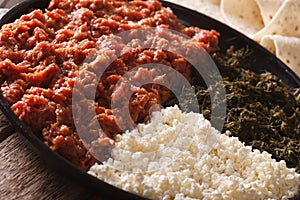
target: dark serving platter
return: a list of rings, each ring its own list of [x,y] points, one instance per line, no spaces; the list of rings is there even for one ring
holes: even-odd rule
[[[285,82],[290,90],[300,87],[300,78],[282,62],[267,50],[249,38],[228,26],[202,14],[180,6],[167,2],[162,1],[163,5],[171,8],[183,24],[190,26],[198,26],[207,29],[214,29],[221,33],[219,44],[221,50],[227,50],[232,44],[237,48],[248,47],[254,51],[254,59],[249,60],[250,63],[254,72],[260,73],[268,71],[275,75],[284,82]],[[85,187],[89,188],[91,192],[103,199],[145,199],[124,191],[108,184],[88,174],[70,163],[62,157],[51,150],[39,139],[15,116],[10,107],[1,94],[0,95],[0,108],[7,119],[15,130],[26,138],[29,144],[43,159],[48,164],[59,173],[61,173],[69,178],[73,181],[78,183]],[[48,5],[50,1],[48,0],[25,0],[12,8],[4,15],[0,21],[0,27],[5,24],[13,21],[32,9],[45,9]],[[296,199],[300,199],[300,196],[293,198]]]

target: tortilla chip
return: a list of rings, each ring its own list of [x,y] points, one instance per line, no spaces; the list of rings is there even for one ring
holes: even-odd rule
[[[286,0],[256,0],[256,1],[261,13],[261,15],[263,19],[264,24],[266,25],[271,21],[278,10],[284,2]]]
[[[259,41],[266,35],[276,35],[276,34],[280,35],[289,36],[300,37],[300,17],[299,13],[300,9],[300,1],[298,0],[286,0],[282,5],[274,16],[272,20],[260,31],[251,37],[255,40]]]
[[[261,16],[260,11],[257,4],[255,0],[221,0],[221,11],[225,19],[227,24],[247,35],[251,35],[262,29],[264,26],[263,20]]]
[[[216,5],[220,5],[221,0],[210,0],[205,2],[210,2]]]
[[[167,1],[189,8],[193,10],[195,10],[206,15],[222,22],[225,22],[225,20],[222,15],[220,9],[220,0],[167,0]]]
[[[291,37],[276,35],[267,35],[262,38],[261,43],[264,47],[268,49],[273,53],[280,59],[288,66],[300,77],[300,56],[298,52],[299,52],[300,46],[300,38],[295,37]]]

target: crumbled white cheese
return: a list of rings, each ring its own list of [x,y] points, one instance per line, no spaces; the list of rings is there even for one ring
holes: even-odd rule
[[[284,161],[277,162],[266,152],[261,153],[242,143],[235,137],[229,137],[220,133],[211,126],[209,121],[205,120],[201,114],[191,113],[182,113],[176,105],[152,114],[151,122],[147,124],[139,124],[136,129],[118,136],[111,157],[101,165],[97,164],[91,167],[89,173],[104,181],[130,192],[152,199],[232,199],[286,199],[295,195],[300,184],[300,175],[296,173],[294,169],[287,168]]]

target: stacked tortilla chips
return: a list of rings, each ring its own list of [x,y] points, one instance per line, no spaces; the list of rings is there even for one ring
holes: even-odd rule
[[[300,77],[300,0],[168,0],[171,2],[185,6],[203,13],[222,22],[227,24],[245,34],[259,43],[268,49],[273,53],[287,65]]]

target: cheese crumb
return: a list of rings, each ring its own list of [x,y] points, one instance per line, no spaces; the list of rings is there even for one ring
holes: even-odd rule
[[[276,162],[267,152],[261,152],[243,144],[235,137],[230,137],[217,131],[201,114],[193,113],[182,113],[178,107],[174,106],[152,113],[151,122],[147,124],[139,124],[136,129],[117,136],[115,146],[109,159],[102,164],[94,164],[88,173],[106,182],[122,189],[150,199],[161,199],[165,200],[174,199],[250,199],[287,199],[296,195],[300,184],[300,174],[297,174],[293,168],[287,168],[285,161]]]

